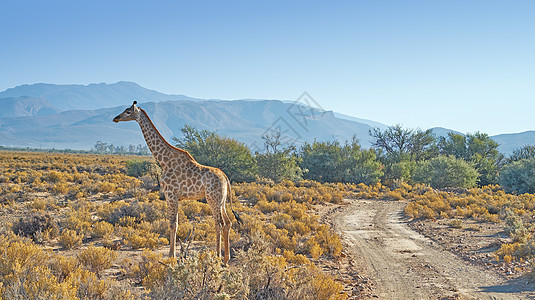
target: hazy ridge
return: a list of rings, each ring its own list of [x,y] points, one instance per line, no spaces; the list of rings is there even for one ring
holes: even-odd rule
[[[40,84],[24,85],[8,89],[0,93],[0,145],[17,147],[89,149],[99,140],[117,145],[139,144],[145,142],[136,122],[115,124],[111,120],[135,100],[146,110],[164,137],[168,139],[181,136],[180,128],[188,124],[200,129],[214,130],[223,135],[234,138],[247,144],[254,150],[261,150],[263,145],[261,136],[270,130],[277,128],[285,132],[285,141],[299,145],[303,141],[311,142],[315,140],[350,140],[354,134],[365,148],[370,146],[369,130],[373,127],[385,128],[388,126],[381,123],[308,106],[295,102],[271,100],[237,100],[233,101],[197,99],[181,95],[169,95],[144,88],[133,82],[120,82],[112,84],[69,85]],[[521,133],[496,135],[492,137],[501,144],[500,151],[507,153],[526,144],[535,144],[535,130]],[[432,128],[436,135],[444,136],[453,129]]]

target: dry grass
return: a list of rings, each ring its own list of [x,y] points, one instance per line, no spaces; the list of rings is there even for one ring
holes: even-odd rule
[[[205,299],[248,298],[294,298],[337,299],[346,297],[341,284],[313,263],[321,257],[335,261],[343,248],[339,238],[327,225],[321,223],[312,209],[313,204],[325,202],[339,203],[351,193],[351,186],[331,184],[325,185],[307,181],[297,183],[285,182],[277,185],[253,183],[235,185],[234,190],[239,199],[233,206],[245,220],[243,225],[234,227],[231,233],[232,260],[228,267],[223,268],[212,252],[215,234],[213,221],[208,204],[197,201],[183,201],[179,210],[180,223],[178,237],[181,242],[182,258],[177,261],[164,258],[162,254],[168,250],[167,205],[160,198],[155,180],[149,177],[137,178],[126,175],[126,164],[132,158],[125,156],[0,152],[0,249],[4,254],[0,260],[0,298],[22,295],[29,298],[73,299],[77,298],[122,299],[171,296],[186,299],[193,297]],[[192,247],[186,247],[188,236]]]

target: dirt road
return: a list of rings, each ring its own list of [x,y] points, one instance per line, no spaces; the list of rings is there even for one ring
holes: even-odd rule
[[[409,228],[404,219],[402,211],[406,203],[394,201],[372,200],[348,200],[351,204],[332,215],[331,219],[336,230],[342,234],[346,250],[355,262],[360,274],[368,277],[373,281],[372,294],[374,298],[387,299],[533,299],[533,293],[523,288],[525,281],[507,282],[494,273],[484,270],[461,259],[453,253],[443,250],[440,245]]]

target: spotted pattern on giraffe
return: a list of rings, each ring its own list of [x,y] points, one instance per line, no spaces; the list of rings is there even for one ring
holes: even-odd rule
[[[223,263],[227,264],[230,258],[229,232],[232,224],[226,210],[225,204],[227,199],[231,200],[230,183],[226,175],[220,169],[199,164],[188,152],[171,145],[163,138],[145,111],[137,106],[135,101],[134,104],[119,115],[114,118],[113,122],[130,121],[135,121],[139,124],[147,144],[153,155],[159,163],[162,169],[162,175],[160,180],[161,190],[168,202],[168,213],[170,232],[170,244],[169,257],[175,257],[176,234],[178,223],[178,203],[182,200],[197,200],[205,197],[211,209],[216,224],[216,253],[221,258],[221,237],[223,237],[224,254]]]

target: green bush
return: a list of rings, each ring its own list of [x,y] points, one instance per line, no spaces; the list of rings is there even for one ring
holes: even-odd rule
[[[422,162],[417,165],[413,179],[417,182],[429,184],[433,188],[457,187],[466,188],[470,188],[475,186],[479,174],[473,166],[462,159],[458,159],[453,156],[441,156]]]
[[[262,178],[267,178],[272,180],[275,182],[280,182],[284,180],[298,181],[298,180],[302,179],[302,171],[298,164],[299,158],[289,151],[283,151],[275,153],[259,153],[255,155],[258,167],[258,175]]]
[[[315,141],[311,144],[305,143],[301,149],[300,154],[301,160],[301,168],[306,171],[304,178],[322,182],[338,182],[376,184],[384,173],[381,170],[381,165],[376,159],[375,150],[363,150],[355,137],[353,140],[343,145],[336,141],[330,142],[319,142]]]
[[[413,177],[414,171],[416,167],[417,163],[414,161],[405,160],[405,161],[398,162],[391,165],[389,169],[390,176],[395,180],[399,180],[403,182],[411,182]]]
[[[126,171],[127,175],[134,177],[141,177],[145,175],[150,175],[152,178],[156,173],[157,175],[159,167],[156,162],[145,160],[131,160],[126,162]]]
[[[459,159],[463,159],[468,162],[472,163],[479,174],[477,181],[478,186],[484,186],[497,183],[498,171],[503,156],[498,150],[499,144],[495,141],[487,134],[479,132],[471,133],[464,135],[450,132],[447,137],[439,137],[438,147],[441,154],[446,155],[452,155]]]
[[[172,138],[177,146],[189,152],[196,161],[201,164],[214,167],[219,168],[225,172],[230,180],[237,182],[247,182],[255,180],[256,166],[252,154],[245,144],[236,140],[227,137],[223,137],[212,131],[204,130],[200,131],[193,127],[186,125],[181,130],[183,134],[183,138]]]
[[[511,193],[523,194],[526,193],[535,193],[535,159],[525,159],[517,161],[505,166],[501,171],[499,177],[500,185],[506,192]]]
[[[382,166],[380,162],[376,158],[375,150],[371,149],[367,150],[362,149],[355,138],[351,143],[348,143],[342,148],[344,171],[343,181],[350,183],[362,183],[369,185],[378,183],[383,175]]]
[[[535,145],[526,145],[522,147],[514,150],[513,151],[513,152],[507,160],[510,162],[513,162],[525,159],[535,159]]]

